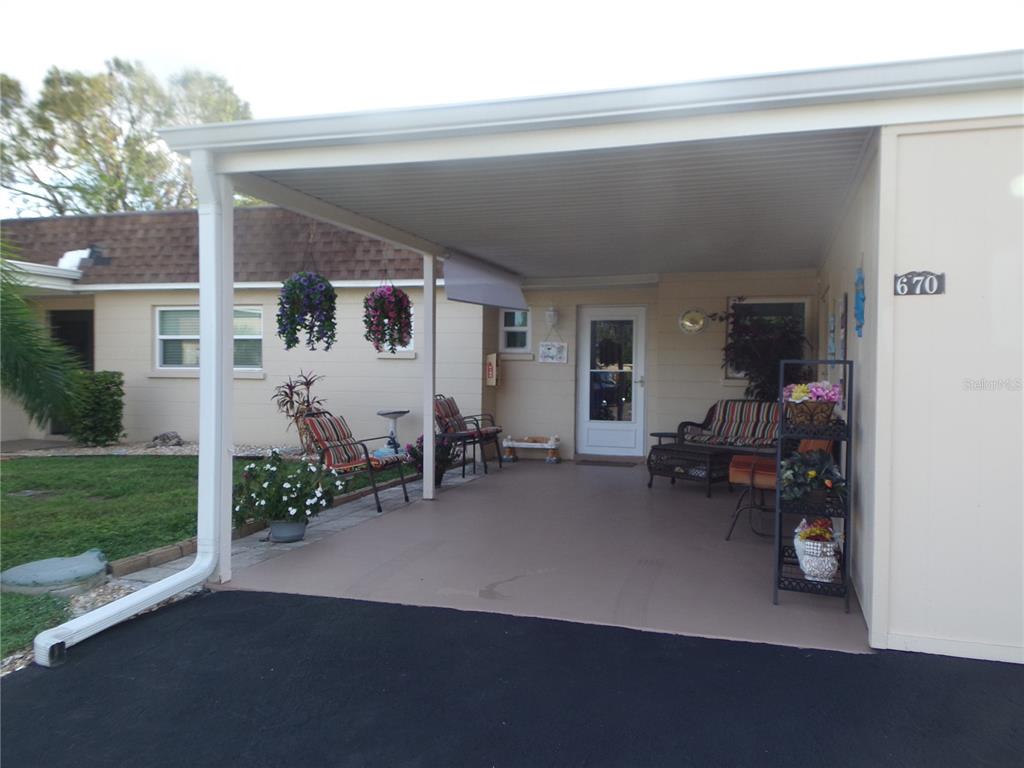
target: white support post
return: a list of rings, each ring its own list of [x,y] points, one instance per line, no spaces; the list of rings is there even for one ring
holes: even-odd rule
[[[433,255],[423,254],[423,298],[416,318],[417,326],[417,344],[422,345],[423,365],[423,477],[422,486],[424,500],[431,500],[435,498],[434,479],[435,455],[433,442],[434,434],[434,401],[436,384],[436,295],[435,274],[436,260]]]
[[[215,555],[217,564],[213,579],[225,582],[231,579],[231,530],[233,379],[233,191],[230,178],[215,172],[208,152],[193,152],[192,167],[198,193],[200,304],[198,535],[197,547],[199,554],[208,549]]]

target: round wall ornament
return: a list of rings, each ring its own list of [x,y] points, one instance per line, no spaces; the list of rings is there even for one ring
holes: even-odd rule
[[[678,320],[679,327],[682,332],[693,334],[698,333],[704,330],[707,324],[708,318],[707,313],[700,309],[690,309],[681,313]]]

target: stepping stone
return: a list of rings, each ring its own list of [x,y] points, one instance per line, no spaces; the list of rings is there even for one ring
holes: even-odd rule
[[[77,556],[50,558],[15,566],[0,573],[0,591],[27,594],[50,594],[65,597],[83,593],[106,582],[107,561],[99,549],[91,549]]]

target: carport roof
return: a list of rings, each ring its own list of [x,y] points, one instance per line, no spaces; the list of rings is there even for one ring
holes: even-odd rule
[[[699,270],[785,269],[816,266],[834,231],[878,125],[1021,113],[1022,51],[952,58],[772,75],[627,90],[484,103],[168,129],[163,136],[181,153],[202,153],[242,191],[294,210],[434,255],[462,253],[523,276],[543,279]]]

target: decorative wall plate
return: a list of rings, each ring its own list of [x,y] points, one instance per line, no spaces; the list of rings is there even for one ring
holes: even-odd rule
[[[689,309],[680,314],[678,321],[680,330],[686,333],[694,334],[703,331],[707,324],[707,315],[703,310],[697,309]]]

